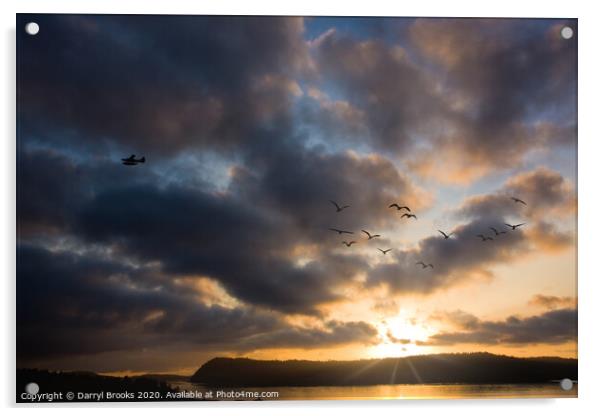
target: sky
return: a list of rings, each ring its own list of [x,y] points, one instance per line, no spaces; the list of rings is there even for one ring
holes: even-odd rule
[[[359,359],[434,353],[483,351],[518,356],[577,356],[576,189],[577,20],[541,19],[487,19],[81,15],[17,15],[17,28],[34,19],[41,27],[38,35],[17,34],[17,366],[123,374],[162,372],[189,374],[214,356],[241,356],[264,359]],[[123,166],[120,159],[133,154],[147,158],[145,164]],[[407,205],[417,218],[404,218],[391,204]],[[574,29],[571,40],[559,35],[565,25]],[[350,206],[338,213],[331,201]],[[369,240],[362,229],[381,236]],[[353,231],[341,236],[329,228]],[[505,224],[525,224],[513,231]],[[446,240],[438,230],[454,234]]]

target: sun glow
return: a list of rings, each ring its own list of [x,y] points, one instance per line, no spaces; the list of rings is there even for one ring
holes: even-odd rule
[[[381,321],[377,325],[381,342],[370,349],[368,353],[370,357],[379,358],[395,356],[401,356],[430,353],[433,348],[417,345],[416,341],[425,341],[437,331],[423,323],[409,318],[402,313],[395,317]]]

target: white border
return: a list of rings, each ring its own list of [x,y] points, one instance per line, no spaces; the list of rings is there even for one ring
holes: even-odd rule
[[[163,415],[165,407],[193,413],[232,413],[305,415],[309,412],[330,412],[340,407],[346,414],[361,415],[372,409],[380,414],[399,414],[403,412],[419,412],[423,415],[437,414],[456,415],[506,415],[510,412],[520,414],[528,411],[550,415],[589,414],[600,409],[598,388],[601,375],[600,356],[602,349],[598,318],[601,314],[602,275],[598,261],[602,245],[599,238],[602,219],[599,159],[602,154],[600,143],[601,96],[600,77],[602,70],[600,51],[602,16],[595,1],[552,1],[530,2],[523,0],[492,2],[463,0],[447,1],[391,1],[299,0],[294,3],[271,0],[223,0],[218,2],[174,0],[157,2],[130,0],[52,0],[22,0],[14,3],[0,2],[3,29],[1,78],[3,94],[0,115],[5,134],[2,141],[0,174],[4,199],[1,208],[1,263],[5,270],[1,276],[4,283],[2,328],[3,340],[1,344],[3,364],[0,379],[0,392],[3,406],[11,406],[14,400],[15,216],[15,12],[40,13],[222,14],[428,16],[557,17],[579,17],[579,286],[579,399],[540,400],[536,399],[433,401],[357,402],[319,402],[219,403],[211,405],[169,404],[144,404],[144,412]],[[44,411],[55,414],[83,411],[77,407],[44,406]],[[104,414],[108,405],[86,405],[86,412]],[[115,411],[124,413],[142,405],[122,404]],[[35,409],[26,408],[27,414]]]

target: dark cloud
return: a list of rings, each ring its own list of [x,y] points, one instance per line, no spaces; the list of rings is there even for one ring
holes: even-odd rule
[[[194,345],[225,350],[244,351],[268,347],[272,348],[295,347],[309,348],[356,342],[372,342],[376,331],[371,325],[361,322],[347,322],[327,321],[322,328],[300,328],[286,323],[280,315],[244,306],[233,308],[203,305],[195,297],[194,292],[175,291],[171,277],[152,270],[129,266],[106,259],[64,251],[53,252],[36,246],[21,245],[17,251],[19,270],[17,300],[18,358],[23,360],[73,354],[85,354],[142,348],[149,345]],[[154,283],[148,276],[154,273],[160,273]]]
[[[401,47],[393,47],[381,40],[367,40],[361,41],[334,31],[323,38],[316,46],[317,60],[321,76],[327,79],[344,92],[344,96],[349,103],[339,102],[339,106],[326,111],[319,112],[316,121],[323,126],[333,125],[329,117],[338,116],[340,125],[349,128],[349,124],[346,119],[359,112],[363,116],[367,130],[367,137],[377,149],[399,152],[406,149],[412,140],[411,135],[420,131],[421,126],[428,124],[439,109],[440,105],[433,94],[431,85],[421,69],[412,62]],[[322,105],[327,104],[322,97]],[[363,131],[358,127],[359,133]]]
[[[333,235],[324,227],[310,227],[303,233],[303,219],[291,213],[291,218],[271,217],[269,212],[248,206],[253,199],[240,200],[235,197],[217,196],[174,187],[163,190],[150,186],[113,189],[101,194],[84,207],[78,229],[88,240],[116,245],[119,249],[143,261],[160,261],[165,270],[173,273],[207,275],[217,279],[235,296],[245,301],[264,305],[282,310],[311,312],[315,304],[336,299],[332,291],[335,286],[351,278],[366,265],[361,259],[335,254],[325,247],[326,253],[309,253],[315,260],[301,267],[294,264],[293,250],[298,246],[328,243]],[[322,214],[331,211],[328,202],[321,200]],[[291,221],[302,221],[297,226]]]
[[[404,192],[406,200],[416,197],[411,184],[399,174],[390,162],[378,157],[361,158],[351,155],[324,156],[299,149],[297,153],[283,151],[265,167],[250,171],[241,168],[234,171],[228,191],[222,195],[180,186],[171,186],[163,189],[150,185],[114,188],[98,194],[84,205],[73,230],[90,241],[111,244],[143,261],[159,261],[166,270],[173,273],[207,275],[217,279],[235,296],[245,301],[292,312],[311,312],[317,304],[338,299],[333,290],[339,285],[347,283],[360,271],[367,268],[367,263],[360,257],[337,254],[341,238],[328,231],[329,227],[349,228],[358,232],[360,227],[383,226],[390,215],[385,206]],[[331,198],[353,206],[338,215],[329,202]],[[299,250],[307,252],[308,262],[302,266],[296,265],[294,253]]]
[[[346,227],[358,232],[363,227],[381,227],[390,222],[392,218],[388,205],[392,202],[402,200],[416,210],[429,206],[431,195],[412,184],[408,177],[399,172],[391,161],[379,155],[361,156],[351,152],[331,154],[324,154],[318,149],[307,150],[289,147],[276,152],[272,147],[272,157],[262,173],[261,168],[254,167],[255,172],[242,170],[237,171],[232,184],[231,190],[246,198],[291,218],[297,228],[297,233],[308,232],[302,230],[316,230],[323,236],[323,230],[333,226]],[[352,207],[335,215],[330,199]]]
[[[224,192],[204,188],[194,181],[162,184],[157,175],[143,170],[126,170],[118,163],[102,160],[98,162],[78,162],[49,150],[25,151],[20,161],[19,185],[26,191],[19,196],[21,237],[31,237],[50,227],[57,228],[54,233],[109,247],[140,262],[159,262],[166,272],[182,275],[210,276],[220,281],[232,295],[244,301],[290,312],[316,313],[317,304],[341,299],[335,292],[338,286],[348,284],[357,273],[369,267],[361,256],[349,256],[338,253],[341,238],[327,229],[331,227],[349,228],[359,233],[360,228],[383,229],[394,217],[386,207],[390,202],[401,198],[415,207],[424,205],[428,195],[416,188],[386,159],[375,155],[363,157],[351,153],[328,155],[296,146],[270,146],[270,156],[249,154],[249,160],[258,161],[253,171],[239,165],[231,170],[230,182]],[[328,199],[352,205],[347,211],[337,214]],[[303,265],[295,263],[300,252],[307,259]],[[30,186],[39,176],[44,179]],[[37,228],[38,233],[25,232]]]
[[[333,255],[331,263],[326,265],[316,261],[299,268],[287,256],[287,249],[291,248],[289,231],[280,227],[283,223],[263,212],[250,206],[242,208],[238,199],[225,196],[214,196],[198,191],[173,187],[162,190],[152,186],[140,186],[113,189],[99,195],[83,208],[79,228],[86,239],[116,246],[125,253],[146,262],[159,261],[167,272],[188,275],[206,275],[217,279],[235,296],[245,301],[260,304],[282,310],[311,312],[315,304],[336,299],[331,290],[334,284],[352,275],[360,264],[355,260]]]
[[[490,345],[503,344],[559,344],[575,340],[577,335],[577,309],[568,308],[549,311],[539,315],[522,318],[521,317],[511,316],[502,321],[484,321],[474,317],[467,321],[464,317],[456,323],[462,327],[463,331],[453,332],[442,332],[434,335],[420,345],[433,345],[478,344]]]
[[[76,130],[81,134],[69,144],[80,146],[82,141],[96,147],[107,140],[117,144],[121,150],[145,152],[155,160],[182,148],[203,145],[223,147],[242,140],[246,130],[286,110],[296,85],[288,75],[303,72],[306,65],[305,43],[302,38],[303,23],[301,18],[254,17],[164,16],[129,16],[35,15],[44,32],[40,36],[32,37],[19,30],[19,111],[21,135],[42,137],[47,144],[65,139],[62,133],[60,138],[48,134],[48,130],[64,132]],[[28,21],[28,15],[19,15],[19,25]]]
[[[360,39],[331,29],[312,44],[320,76],[318,84],[329,86],[309,91],[316,104],[305,109],[308,120],[334,137],[340,136],[345,140],[355,137],[364,145],[406,156],[405,161],[415,172],[449,182],[469,182],[494,170],[511,168],[522,162],[528,151],[558,144],[574,144],[576,139],[575,108],[576,86],[576,41],[561,39],[559,29],[563,21],[533,22],[528,20],[478,19],[418,19],[392,37],[399,42],[391,42],[391,37]],[[332,99],[323,91],[335,89],[337,99]]]
[[[545,218],[565,217],[574,214],[576,210],[576,195],[573,185],[559,173],[548,168],[540,167],[539,168],[513,176],[498,191],[485,195],[478,195],[467,199],[457,212],[460,217],[481,217],[486,215],[493,216],[511,216],[517,218],[525,218],[531,220],[541,220]],[[512,197],[518,198],[526,202],[527,206],[513,201]]]
[[[561,106],[574,112],[573,103],[558,102],[558,96],[573,96],[576,86],[576,39],[568,41],[559,36],[562,23],[575,25],[577,21],[551,21],[547,24],[535,24],[526,20],[492,19],[417,19],[410,30],[412,41],[424,55],[440,65],[448,76],[446,80],[450,92],[468,101],[468,109],[473,117],[471,125],[479,131],[488,134],[469,138],[479,140],[484,151],[489,146],[494,146],[491,157],[502,157],[501,153],[508,151],[513,152],[512,146],[499,146],[497,135],[513,128],[515,122],[524,122],[527,117],[553,106]]]
[[[33,149],[21,148],[17,162],[17,216],[20,238],[27,238],[46,235],[56,235],[67,232],[81,206],[97,193],[120,183],[138,184],[159,180],[151,171],[124,170],[122,165],[116,161],[103,157],[87,161],[77,160],[60,151],[33,147]]]
[[[426,59],[438,65],[436,76],[446,77],[441,91],[450,111],[444,115],[449,127],[440,133],[433,144],[440,154],[447,154],[458,161],[458,166],[448,165],[459,169],[456,179],[461,180],[480,175],[494,168],[509,168],[521,162],[526,152],[550,143],[576,143],[575,111],[576,83],[576,39],[568,41],[560,37],[561,24],[569,24],[576,28],[576,21],[551,21],[547,24],[534,24],[526,20],[488,19],[418,19],[409,32],[413,43]],[[427,156],[415,166],[427,170],[433,168]]]
[[[367,282],[367,286],[386,285],[392,292],[401,293],[416,293],[427,294],[471,278],[490,278],[491,274],[487,268],[495,263],[510,260],[523,253],[528,247],[523,231],[519,230],[502,235],[492,241],[482,241],[477,234],[492,234],[488,227],[497,227],[501,230],[504,226],[500,219],[488,218],[480,218],[455,228],[453,237],[447,240],[438,235],[426,238],[421,241],[416,249],[397,251],[394,256],[395,262],[378,265],[371,270]],[[415,263],[421,261],[432,264],[434,268],[423,268]]]
[[[562,219],[575,214],[576,208],[576,195],[572,184],[559,173],[546,168],[540,168],[519,174],[510,178],[501,189],[490,194],[473,196],[464,201],[455,214],[460,218],[499,218],[501,223],[521,223],[526,222],[525,235],[534,248],[545,251],[558,251],[570,247],[575,240],[572,231],[560,229],[553,220]],[[513,201],[512,196],[525,201],[527,205]]]
[[[19,232],[21,236],[28,235],[37,231],[48,232],[58,229],[63,228],[68,221],[74,206],[78,202],[76,197],[80,195],[79,191],[81,184],[79,174],[81,170],[77,165],[68,159],[52,152],[21,152],[18,159],[17,190],[17,207]],[[64,186],[67,180],[70,185]]]

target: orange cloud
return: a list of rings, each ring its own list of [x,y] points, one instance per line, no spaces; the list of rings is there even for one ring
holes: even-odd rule
[[[565,307],[575,307],[577,302],[575,298],[567,296],[563,297],[549,295],[537,294],[530,299],[529,304],[530,305],[545,307],[547,309],[555,309]]]
[[[559,230],[553,225],[544,221],[540,221],[525,230],[526,236],[536,249],[547,252],[553,253],[561,251],[570,247],[574,246],[574,242],[573,233],[568,231],[564,232]]]

